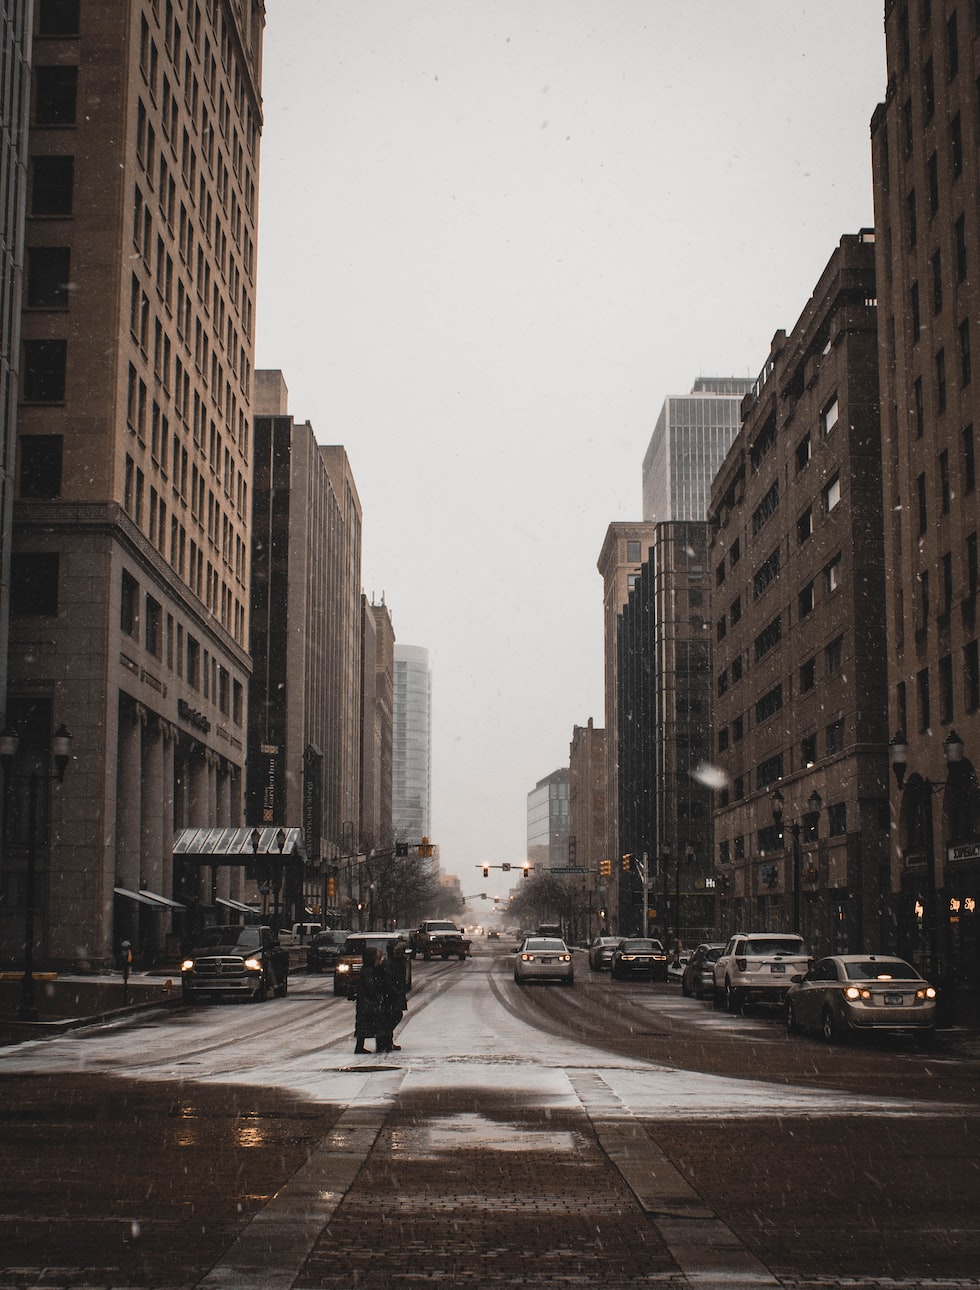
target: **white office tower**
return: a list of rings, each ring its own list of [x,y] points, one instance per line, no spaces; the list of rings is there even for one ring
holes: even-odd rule
[[[394,651],[393,819],[395,840],[416,843],[430,833],[431,759],[431,676],[428,652],[425,648],[395,643]]]

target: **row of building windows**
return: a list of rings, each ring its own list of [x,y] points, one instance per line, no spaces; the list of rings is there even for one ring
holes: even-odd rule
[[[757,856],[762,857],[786,849],[785,831],[775,824],[764,826],[755,835]],[[723,865],[744,861],[748,854],[746,835],[739,835],[731,839],[720,839],[717,846],[718,861]],[[827,805],[827,834],[829,838],[842,837],[847,834],[847,816],[846,803],[840,802]],[[802,843],[813,843],[819,839],[819,814],[807,813],[801,822],[800,834]]]
[[[120,630],[190,686],[216,705],[223,714],[230,717],[236,725],[241,726],[244,713],[244,688],[210,652],[169,613],[165,613],[162,605],[148,592],[142,595],[138,580],[125,570],[121,574]]]

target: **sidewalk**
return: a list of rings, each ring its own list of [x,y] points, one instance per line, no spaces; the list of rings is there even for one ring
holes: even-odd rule
[[[0,1045],[58,1034],[77,1027],[140,1012],[150,1008],[175,1005],[181,1002],[179,971],[132,974],[125,984],[121,972],[77,975],[58,975],[36,972],[34,983],[34,1005],[40,1018],[35,1022],[18,1021],[17,1017],[22,994],[22,973],[8,971],[0,974]]]

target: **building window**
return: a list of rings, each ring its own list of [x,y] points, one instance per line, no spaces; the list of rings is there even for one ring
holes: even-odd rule
[[[940,499],[941,510],[943,514],[948,514],[951,506],[951,488],[948,450],[944,450],[939,454],[938,463],[939,467]]]
[[[964,492],[972,492],[975,487],[975,458],[974,431],[972,423],[963,428],[962,434],[964,488]]]
[[[795,456],[797,474],[807,466],[811,459],[812,453],[810,436],[808,432],[797,445]]]
[[[757,701],[755,709],[755,717],[756,725],[761,724],[783,708],[783,692],[781,684],[774,687]]]
[[[946,23],[946,65],[947,77],[951,80],[957,75],[959,63],[957,14],[955,9]]]
[[[731,604],[729,613],[730,621],[733,626],[739,622],[741,617],[741,602],[740,597],[736,597]]]
[[[189,685],[196,689],[200,688],[200,646],[198,641],[188,634],[186,659],[187,661],[186,678]]]
[[[955,222],[955,239],[957,274],[957,279],[960,283],[964,282],[967,276],[967,267],[968,263],[966,234],[965,229],[965,216],[961,215]]]
[[[821,430],[824,435],[829,434],[835,426],[839,418],[839,405],[838,398],[836,394],[821,414]]]
[[[762,429],[750,447],[750,461],[753,474],[759,469],[762,461],[775,444],[776,440],[776,424],[775,419],[771,418]]]
[[[735,743],[740,742],[744,736],[744,717],[740,715],[733,719],[732,724],[732,738]]]
[[[719,863],[726,864],[730,862],[731,853],[729,840],[726,839],[719,842]]]
[[[738,683],[742,679],[743,671],[743,662],[742,655],[738,654],[732,659],[731,666],[732,684]]]
[[[745,856],[745,839],[743,834],[734,838],[733,852],[735,860],[744,860]],[[736,800],[741,800],[744,796],[744,783],[741,790]]]
[[[908,193],[906,200],[906,227],[908,246],[910,250],[915,248],[917,240],[917,221],[915,188]]]
[[[931,725],[930,687],[928,667],[917,673],[916,679],[918,706],[918,727],[920,732],[927,732]]]
[[[755,573],[753,583],[754,598],[759,598],[774,579],[778,577],[780,569],[780,563],[779,548],[777,547],[767,558]],[[736,621],[733,614],[732,623]]]
[[[62,476],[62,437],[55,435],[22,435],[18,441],[19,465],[19,495],[23,498],[52,498],[60,495]]]
[[[815,656],[802,664],[800,668],[800,692],[805,693],[813,689],[816,684],[816,658]]]
[[[727,627],[726,616],[722,615],[718,620],[716,624],[716,638],[719,642],[723,640],[727,633]]]
[[[10,614],[16,616],[58,616],[59,557],[57,553],[36,553],[14,552],[11,558],[10,587]]]
[[[145,648],[152,654],[158,658],[162,658],[162,606],[152,597],[148,594],[145,599]]]
[[[717,741],[718,754],[722,754],[727,750],[729,745],[729,729],[727,726],[719,731]]]
[[[953,590],[953,560],[951,552],[947,552],[942,555],[941,563],[943,590],[943,604],[942,615],[947,621],[952,610]]]
[[[920,535],[924,534],[928,526],[927,485],[924,471],[917,478],[918,520],[918,530]]]
[[[123,633],[135,639],[139,639],[139,586],[136,580],[127,572],[123,570],[121,582],[120,628]]]
[[[27,304],[29,308],[48,309],[62,309],[67,307],[70,276],[70,249],[65,247],[49,247],[45,248],[29,248],[27,255]]]
[[[25,402],[52,403],[64,401],[65,394],[67,340],[30,340],[23,343],[24,363],[22,397]]]
[[[825,587],[827,593],[829,594],[835,591],[839,588],[840,584],[842,564],[842,557],[839,553],[824,569]]]
[[[798,598],[798,609],[799,617],[803,618],[810,614],[814,607],[814,582],[810,581],[800,592]]]
[[[917,438],[921,438],[924,433],[925,420],[923,386],[921,378],[916,378],[913,383],[913,408],[915,433]]]
[[[978,588],[978,541],[977,532],[974,531],[967,535],[966,542],[967,586],[967,595],[971,598],[976,596]]]
[[[78,35],[80,31],[80,0],[40,0],[37,34],[44,36],[55,36]]]
[[[938,248],[934,253],[931,260],[932,287],[933,315],[941,313],[943,301],[943,290],[941,256],[941,252]]]
[[[930,156],[927,164],[929,199],[930,215],[934,216],[938,213],[939,203],[938,159],[935,150]]]
[[[960,113],[956,113],[950,124],[950,152],[952,176],[955,181],[962,175],[964,158],[962,124]]]
[[[777,615],[763,630],[756,638],[754,643],[755,657],[757,662],[776,646],[781,638],[781,617]]]
[[[726,668],[718,674],[717,681],[717,692],[719,697],[723,696],[728,691],[728,673]]]
[[[959,326],[960,372],[960,383],[962,387],[968,386],[971,380],[972,370],[969,319],[964,319]]]
[[[949,724],[953,718],[953,664],[951,655],[944,655],[939,659],[938,666],[939,700],[939,718],[942,723]]]
[[[74,157],[60,156],[40,156],[32,158],[31,195],[31,214],[35,216],[63,216],[72,214],[73,197]]]
[[[837,803],[828,806],[828,835],[832,837],[845,836],[847,831],[846,814],[846,803]]]
[[[716,572],[715,576],[716,582],[716,586],[720,586],[724,584],[726,577],[726,565],[723,558],[716,567]]]
[[[832,678],[841,674],[843,658],[843,636],[839,636],[825,648],[826,670],[827,676]]]
[[[67,65],[36,67],[34,71],[35,97],[35,124],[39,126],[60,126],[74,124],[76,119],[78,67]]]
[[[980,706],[980,652],[977,640],[973,640],[964,647],[963,655],[964,659],[965,707],[967,712],[976,712]]]
[[[740,539],[736,538],[731,545],[729,556],[730,564],[733,569],[736,566],[740,558]]]
[[[844,750],[844,720],[837,720],[826,727],[826,748],[828,756],[840,755]]]
[[[923,106],[924,120],[927,125],[935,113],[935,104],[934,67],[932,58],[929,58],[923,66]]]
[[[757,534],[777,511],[779,503],[779,482],[775,480],[753,513],[752,522],[753,536]]]
[[[244,691],[241,682],[234,680],[232,688],[232,718],[235,724],[241,726],[243,719],[243,705]]]
[[[919,286],[918,282],[914,281],[911,285],[910,290],[910,312],[912,336],[913,342],[917,342],[921,334],[921,320]]]
[[[815,763],[817,759],[817,737],[815,733],[811,733],[802,739],[800,748],[801,758],[801,763],[804,768],[812,767]]]
[[[841,489],[839,475],[835,475],[826,486],[824,490],[824,505],[825,511],[829,514],[838,506],[841,500]]]
[[[940,413],[946,411],[947,401],[946,374],[944,349],[940,349],[935,356],[935,376],[937,408]]]
[[[783,759],[782,754],[777,754],[772,757],[760,763],[756,772],[756,788],[762,790],[783,777]]]
[[[799,545],[805,543],[813,533],[813,525],[812,508],[808,507],[798,519],[797,524],[797,540]]]
[[[627,540],[627,562],[634,563],[639,563],[641,560],[641,543],[637,540]]]

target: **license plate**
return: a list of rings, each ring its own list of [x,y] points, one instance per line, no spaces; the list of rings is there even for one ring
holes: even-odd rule
[[[545,964],[550,964],[553,960],[551,956],[543,956],[540,961]]]
[[[770,969],[771,973],[785,973],[785,965],[780,963],[770,965]]]
[[[904,1002],[904,996],[900,994],[890,993],[886,993],[883,998],[884,1003],[886,1006],[891,1005],[902,1005]]]

